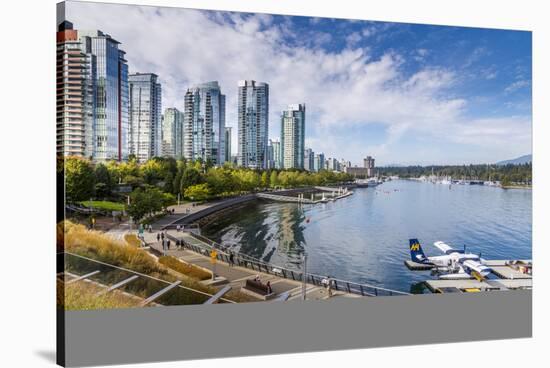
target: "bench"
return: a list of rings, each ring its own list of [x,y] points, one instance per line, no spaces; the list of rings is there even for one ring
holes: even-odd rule
[[[275,295],[272,290],[270,294],[266,285],[258,281],[255,281],[251,279],[247,279],[245,285],[241,289],[242,292],[249,295],[265,300],[268,300],[274,297]]]

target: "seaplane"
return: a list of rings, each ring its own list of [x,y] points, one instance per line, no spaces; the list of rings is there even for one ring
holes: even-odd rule
[[[481,254],[477,255],[472,253],[466,252],[466,247],[462,250],[458,250],[453,248],[449,245],[441,241],[434,242],[434,246],[440,250],[443,254],[438,256],[426,256],[422,248],[418,239],[409,239],[409,245],[411,258],[412,262],[428,266],[432,266],[432,273],[437,274],[440,279],[466,279],[475,278],[479,280],[483,280],[492,272],[491,268],[485,265],[485,260],[481,258]]]

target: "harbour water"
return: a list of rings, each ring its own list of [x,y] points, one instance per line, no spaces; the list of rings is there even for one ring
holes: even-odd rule
[[[466,245],[469,252],[480,253],[485,259],[532,259],[532,194],[530,190],[516,189],[511,190],[475,185],[444,185],[401,180],[387,182],[375,188],[356,188],[353,195],[336,201],[322,204],[303,204],[274,202],[267,200],[255,200],[222,215],[202,227],[202,234],[223,244],[232,245],[234,249],[277,265],[301,270],[301,253],[307,251],[307,272],[409,292],[423,292],[419,282],[430,278],[430,272],[411,272],[404,266],[403,261],[409,259],[408,238],[418,238],[428,256],[441,254],[433,245],[434,241],[441,240],[459,249]]]

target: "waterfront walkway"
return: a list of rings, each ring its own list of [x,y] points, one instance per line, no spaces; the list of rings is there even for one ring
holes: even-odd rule
[[[238,266],[231,266],[225,262],[217,260],[215,267],[217,276],[225,278],[228,283],[221,286],[229,284],[234,289],[238,290],[245,285],[247,279],[252,279],[258,274],[261,280],[264,284],[270,281],[274,294],[279,295],[288,291],[290,295],[289,300],[301,300],[302,283],[299,281],[287,279],[271,274]],[[171,249],[165,252],[166,254],[180,259],[185,262],[195,265],[208,270],[211,272],[214,267],[207,254],[202,254],[186,249],[176,249],[175,242],[171,240]],[[306,296],[308,300],[319,300],[328,298],[328,293],[325,288],[307,283],[306,292]],[[193,237],[189,233],[183,232],[178,232],[174,230],[168,230],[166,234],[179,239],[183,239],[187,242],[199,246],[204,246],[199,240]],[[148,245],[157,251],[163,253],[162,246],[156,239],[157,232],[150,233],[146,231],[145,240]],[[333,298],[339,298],[346,297],[357,298],[362,296],[341,291],[333,291]]]
[[[152,224],[154,230],[159,230],[180,220],[191,214],[195,213],[208,208],[215,205],[219,203],[219,201],[214,202],[210,202],[202,204],[184,203],[179,205],[175,205],[168,207],[169,212],[173,210],[173,214],[168,214],[159,219]]]

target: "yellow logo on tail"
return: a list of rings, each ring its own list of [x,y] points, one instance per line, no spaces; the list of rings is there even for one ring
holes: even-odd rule
[[[413,251],[418,251],[420,249],[420,245],[419,243],[415,243],[411,245],[410,250]]]

